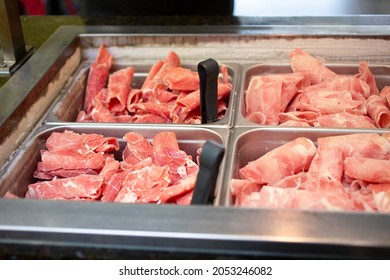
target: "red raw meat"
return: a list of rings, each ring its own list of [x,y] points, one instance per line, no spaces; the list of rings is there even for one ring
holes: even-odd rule
[[[132,89],[130,85],[134,74],[134,69],[130,67],[115,71],[109,75],[110,68],[105,69],[112,64],[112,58],[107,56],[107,50],[101,47],[100,55],[92,66],[90,71],[98,74],[93,74],[89,86],[84,105],[84,110],[77,115],[77,122],[112,122],[141,123],[177,123],[196,124],[200,123],[199,97],[199,78],[197,72],[182,67],[179,56],[173,51],[169,52],[165,61],[157,61],[151,68],[140,89]],[[218,80],[219,120],[226,114],[228,98],[232,89],[232,85],[229,81],[228,69],[225,65],[220,67],[222,77]],[[97,70],[97,62],[104,65],[104,70]],[[98,78],[99,86],[95,85]],[[108,80],[107,88],[104,86]]]
[[[365,110],[361,110],[361,105],[364,104],[365,100],[355,100],[350,92],[343,90],[330,90],[326,88],[324,89],[312,90],[308,89],[304,91],[299,100],[295,105],[297,110],[317,112],[321,114],[333,114],[347,111],[352,112],[359,114],[366,114]]]
[[[87,175],[83,174],[75,177],[67,178],[35,183],[28,186],[28,190],[25,196],[26,198],[43,199],[97,199],[100,194],[100,189],[103,183],[103,177],[98,175]]]
[[[106,152],[119,150],[119,145],[118,140],[114,137],[105,137],[101,135],[97,134],[79,134],[72,131],[65,130],[64,132],[54,132],[50,135],[46,141],[46,146],[49,151],[56,152],[60,152],[70,154],[87,154],[93,152]]]
[[[169,202],[185,195],[194,189],[197,177],[197,173],[193,173],[189,175],[178,181],[174,184],[164,189],[159,196],[159,200],[163,203]]]
[[[373,191],[373,195],[375,204],[379,212],[381,212],[390,213],[390,184],[371,184],[367,187],[369,188]]]
[[[134,202],[149,203],[151,202],[156,203],[159,201],[159,197],[162,191],[167,188],[170,182],[168,173],[169,167],[165,166],[161,167],[152,165],[139,170],[127,173],[127,175],[122,182],[122,186],[119,192],[114,201],[119,202],[136,203]]]
[[[368,158],[352,157],[347,157],[344,161],[344,173],[351,178],[362,180],[374,183],[390,183],[390,160],[386,159],[387,160],[379,159]]]
[[[367,100],[367,109],[368,113],[374,121],[377,127],[384,128],[390,128],[390,111],[382,99],[379,95],[371,95]]]
[[[311,209],[316,210],[379,211],[390,212],[390,144],[388,140],[390,133],[382,136],[374,133],[358,133],[346,135],[323,137],[317,140],[318,147],[309,167],[301,169],[302,171],[282,178],[278,181],[272,182],[260,181],[255,177],[249,178],[242,175],[243,171],[254,162],[250,162],[238,171],[241,179],[232,179],[230,188],[235,201],[235,205],[243,207],[288,208]],[[257,172],[263,176],[270,173],[271,160],[264,155],[255,161],[259,162],[263,161],[269,163],[260,166]],[[287,149],[279,149],[280,153],[289,155],[295,152]],[[276,151],[285,144],[266,154]]]
[[[139,134],[134,132],[128,132],[124,137],[127,143],[126,147],[123,152],[123,160],[128,163],[131,164],[137,164],[141,162],[147,158],[152,157],[153,152],[153,148],[146,138]]]
[[[248,179],[260,184],[266,183],[271,184],[275,183],[285,177],[307,169],[316,152],[316,148],[313,142],[309,139],[302,137],[296,139],[281,146],[276,148],[254,161],[249,162],[246,166],[240,169],[240,174],[243,179]]]
[[[117,122],[117,120],[115,118],[107,108],[103,105],[101,101],[96,98],[92,100],[92,105],[91,114],[90,112],[91,117],[94,122]]]
[[[298,48],[290,53],[291,65],[293,72],[301,72],[305,74],[310,79],[311,84],[317,84],[324,81],[330,81],[338,75],[332,71],[328,68],[319,60],[303,50]]]
[[[163,78],[163,81],[168,87],[169,88],[173,90],[186,91],[191,91],[198,90],[199,88],[199,78],[198,73],[182,67],[173,67],[166,71],[166,72]]]
[[[327,127],[348,128],[376,128],[372,119],[366,116],[346,112],[337,113],[326,115],[322,115],[318,117],[315,126]]]
[[[88,77],[86,89],[86,93],[84,103],[84,110],[89,111],[92,101],[97,94],[105,87],[109,74],[110,69],[112,65],[112,57],[104,46],[105,45],[101,44],[99,50],[96,60],[92,63]]]
[[[45,150],[41,150],[42,166],[42,171],[51,171],[61,169],[68,169],[72,170],[81,169],[101,169],[104,165],[105,160],[102,152],[98,153],[78,154],[64,154],[60,152],[53,152]]]
[[[107,108],[113,113],[117,112],[121,112],[125,110],[128,96],[130,91],[130,86],[134,73],[134,68],[128,67],[123,69],[116,71],[110,75],[107,88],[108,90],[106,102],[108,104]]]
[[[364,81],[369,85],[371,94],[378,95],[379,93],[379,91],[377,87],[375,78],[369,68],[367,62],[363,61],[361,61],[359,65],[359,74],[356,74],[355,77],[360,79]]]

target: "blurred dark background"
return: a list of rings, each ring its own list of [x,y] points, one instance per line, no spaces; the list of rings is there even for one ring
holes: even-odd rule
[[[191,4],[191,1],[177,0],[16,0],[19,2],[21,14],[26,15],[78,15],[91,16],[109,14],[128,15],[153,15],[160,14],[164,15],[173,14],[182,15],[187,14],[198,15],[207,14],[224,15],[228,14],[236,16],[319,16],[369,14],[390,14],[390,0],[318,0],[314,1],[300,0],[292,0],[288,1],[282,0],[207,0],[198,0]],[[180,5],[177,9],[173,9],[174,2]]]

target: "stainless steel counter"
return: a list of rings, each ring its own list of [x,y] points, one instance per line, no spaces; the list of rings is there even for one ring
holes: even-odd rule
[[[223,203],[219,205],[178,207],[173,205],[130,205],[106,203],[20,200],[0,199],[0,243],[6,246],[17,245],[36,246],[78,246],[86,248],[105,248],[128,251],[137,250],[191,253],[222,254],[241,256],[253,256],[335,258],[387,258],[390,254],[390,215],[373,213],[331,212],[294,210],[240,209]],[[20,150],[20,146],[30,134],[42,125],[62,91],[82,61],[93,59],[101,42],[116,51],[114,57],[124,62],[151,62],[173,47],[187,63],[197,62],[206,53],[219,61],[244,64],[256,61],[286,63],[288,59],[287,53],[294,47],[303,47],[312,53],[325,57],[327,62],[335,64],[349,64],[363,58],[373,64],[389,65],[390,59],[388,48],[390,29],[388,17],[351,17],[347,18],[300,18],[296,19],[272,18],[255,18],[250,25],[212,26],[70,26],[60,28],[15,74],[0,90],[0,97],[4,109],[0,113],[0,131],[2,150],[2,165],[1,176],[9,176],[7,168]],[[229,132],[236,128],[223,126]],[[5,188],[2,184],[0,191],[4,193]]]

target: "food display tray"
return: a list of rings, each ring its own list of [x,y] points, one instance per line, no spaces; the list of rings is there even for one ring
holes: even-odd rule
[[[68,130],[100,133],[106,136],[122,137],[127,130],[139,132],[149,139],[158,132],[169,130],[177,133],[179,144],[192,155],[209,139],[225,146],[225,154],[219,172],[213,204],[181,206],[173,205],[134,204],[20,199],[0,199],[0,240],[2,244],[66,246],[78,246],[84,248],[103,248],[116,250],[195,253],[242,256],[304,258],[386,258],[390,253],[390,215],[378,213],[241,208],[233,206],[229,183],[243,164],[273,148],[302,135],[314,140],[318,137],[351,133],[382,133],[390,130],[373,129],[299,128],[256,125],[246,120],[243,115],[245,108],[244,95],[251,76],[259,74],[282,73],[290,72],[288,54],[295,48],[301,48],[316,56],[324,58],[330,68],[341,74],[356,73],[358,61],[367,60],[378,80],[379,88],[390,84],[390,57],[388,51],[390,28],[383,24],[380,29],[373,25],[349,25],[344,22],[339,25],[286,25],[178,27],[70,26],[60,28],[0,90],[6,105],[1,117],[0,135],[2,145],[0,178],[0,197],[8,191],[23,197],[34,170],[45,140],[51,132]],[[169,51],[176,51],[185,66],[195,69],[198,62],[211,57],[228,68],[233,88],[226,117],[214,123],[194,125],[166,124],[80,123],[73,122],[81,107],[89,65],[95,59],[102,42],[112,53],[117,67],[132,66],[139,70],[134,79],[135,86],[141,84],[150,66],[156,61],[164,58]],[[31,88],[21,85],[24,78]]]

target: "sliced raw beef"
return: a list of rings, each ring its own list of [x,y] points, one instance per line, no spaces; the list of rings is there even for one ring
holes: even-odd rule
[[[377,87],[376,81],[374,76],[370,70],[366,61],[361,61],[359,65],[359,74],[357,74],[354,76],[366,82],[369,86],[371,95],[378,95],[379,93],[379,91]]]
[[[133,203],[137,202],[146,203],[156,203],[159,201],[159,197],[162,191],[167,188],[170,182],[168,173],[169,167],[165,166],[161,167],[152,165],[139,170],[127,173],[127,174],[122,182],[122,186],[119,192],[114,201],[117,202],[122,202]]]
[[[54,180],[35,183],[28,186],[28,190],[25,196],[26,198],[43,199],[97,199],[100,194],[100,189],[103,183],[103,177],[98,175],[83,175],[85,174],[74,177]]]
[[[104,152],[115,151],[119,150],[119,145],[118,140],[114,137],[105,137],[101,135],[97,134],[80,134],[72,131],[66,130],[63,132],[54,132],[47,138],[46,142],[46,146],[48,150],[54,152],[58,152],[70,154],[87,154],[93,152]]]
[[[351,178],[357,179],[374,183],[390,183],[390,160],[386,159],[387,160],[379,159],[368,158],[352,157],[347,157],[344,162],[344,170],[345,174]]]
[[[86,92],[84,103],[84,110],[89,111],[92,101],[97,94],[105,87],[109,74],[110,69],[112,65],[112,57],[104,46],[105,45],[101,44],[99,50],[96,60],[92,63],[88,77],[87,81]]]
[[[330,114],[326,115],[322,115],[317,118],[317,122],[314,123],[315,126],[325,127],[348,128],[376,128],[376,127],[372,119],[366,116],[345,112]]]
[[[123,160],[128,163],[133,164],[137,164],[141,162],[147,158],[151,157],[153,153],[153,148],[152,146],[146,138],[139,134],[134,132],[128,132],[124,137],[125,141],[126,139],[127,144],[123,152]]]
[[[287,176],[295,174],[308,168],[316,152],[316,148],[314,144],[309,138],[300,137],[296,139],[270,151],[258,159],[250,162],[244,167],[240,169],[240,174],[242,178],[254,181],[260,184],[272,184],[277,182]]]
[[[310,166],[305,168],[299,167],[300,171],[274,182],[260,181],[256,178],[270,173],[269,168],[274,165],[271,158],[267,159],[266,163],[257,165],[256,176],[249,177],[245,175],[245,170],[253,170],[253,162],[263,162],[265,155],[239,169],[240,178],[231,180],[230,188],[236,206],[247,207],[278,208],[291,208],[321,210],[329,210],[364,211],[371,212],[376,211],[389,212],[390,199],[390,144],[388,140],[388,134],[380,135],[373,133],[357,133],[344,135],[317,138],[317,148],[313,159],[309,162]],[[296,149],[283,149],[283,154],[290,155],[295,153]],[[269,152],[268,154],[286,146],[286,144]]]
[[[110,75],[107,87],[108,91],[106,99],[107,107],[110,112],[114,113],[118,112],[122,112],[125,110],[130,90],[130,86],[134,73],[134,68],[130,67],[125,68],[116,71]]]
[[[319,60],[303,50],[298,48],[291,52],[290,55],[291,67],[295,73],[300,72],[306,74],[312,84],[316,84],[325,81],[330,81],[338,75],[332,71],[328,68]]]
[[[390,128],[390,111],[382,99],[379,95],[371,95],[367,100],[367,109],[368,113],[374,121],[377,127],[384,128]]]

